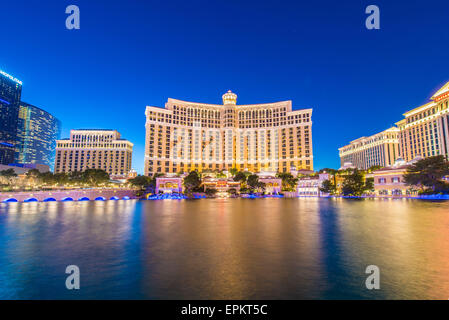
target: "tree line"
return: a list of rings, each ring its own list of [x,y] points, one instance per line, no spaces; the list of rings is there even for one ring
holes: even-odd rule
[[[206,188],[204,191],[203,181],[203,177],[207,177],[211,172],[218,178],[226,178],[226,174],[222,171],[204,171],[200,173],[196,170],[190,172],[183,180],[184,191],[187,195],[204,192],[211,197],[218,191],[214,188]],[[240,182],[240,193],[264,193],[266,189],[265,183],[261,182],[258,175],[248,171],[240,171],[235,168],[229,169],[229,172],[233,181]],[[156,183],[156,178],[165,175],[160,173],[157,173],[152,176],[146,176],[140,175],[128,181],[134,186],[139,187],[143,191],[151,193],[155,193]],[[298,179],[289,173],[277,173],[276,177],[282,179],[281,191],[295,191]],[[234,188],[230,188],[228,192],[231,194],[237,194],[237,190]]]
[[[49,186],[85,185],[96,187],[96,186],[103,185],[111,181],[109,175],[106,171],[99,169],[87,169],[84,171],[77,171],[66,173],[41,172],[36,169],[30,169],[25,175],[25,182],[29,185],[34,187]],[[0,177],[2,181],[2,184],[10,186],[16,184],[18,176],[13,169],[8,169],[6,170],[0,171]]]
[[[449,163],[444,155],[438,155],[419,160],[409,165],[403,177],[404,181],[407,186],[420,188],[419,194],[428,194],[449,193],[449,183],[446,181],[449,176]],[[351,195],[355,196],[359,196],[374,189],[374,182],[373,178],[365,178],[366,174],[382,168],[381,166],[375,166],[365,171],[356,169],[336,170],[327,168],[321,171],[325,171],[331,175],[331,179],[324,181],[320,190],[325,193],[328,193],[333,195],[340,194],[347,196]],[[337,177],[344,178],[340,188],[338,188]]]

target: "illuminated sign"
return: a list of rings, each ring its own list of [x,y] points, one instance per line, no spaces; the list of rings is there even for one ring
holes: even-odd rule
[[[449,97],[449,92],[445,92],[447,93],[444,93],[434,99],[435,102],[438,102],[448,97]]]
[[[22,85],[22,81],[21,81],[14,77],[1,70],[0,69],[0,74],[19,84]]]

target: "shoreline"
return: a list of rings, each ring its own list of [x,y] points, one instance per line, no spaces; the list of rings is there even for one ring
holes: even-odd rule
[[[76,202],[109,201],[130,200],[149,201],[172,200],[188,200],[211,199],[249,199],[253,200],[258,199],[308,199],[312,198],[335,199],[365,199],[378,200],[376,199],[385,200],[400,200],[404,199],[409,200],[416,200],[433,201],[437,200],[442,201],[449,201],[449,195],[432,195],[408,197],[408,196],[385,197],[385,196],[380,197],[376,196],[296,196],[287,197],[283,196],[252,196],[214,197],[199,196],[195,197],[188,197],[184,195],[178,195],[174,197],[169,197],[167,196],[163,197],[151,198],[132,196],[114,196],[108,197],[100,196],[93,198],[84,197],[78,198],[75,196],[68,194],[65,198],[58,200],[54,198],[47,198],[42,200],[38,200],[35,198],[29,198],[20,201],[15,198],[9,198],[5,200],[1,200],[0,203],[4,204],[13,203],[27,203],[60,202]]]

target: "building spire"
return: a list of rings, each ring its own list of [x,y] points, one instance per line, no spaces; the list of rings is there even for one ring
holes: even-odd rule
[[[236,105],[237,95],[230,90],[228,90],[228,92],[224,94],[223,95],[222,97],[223,101],[223,105]]]

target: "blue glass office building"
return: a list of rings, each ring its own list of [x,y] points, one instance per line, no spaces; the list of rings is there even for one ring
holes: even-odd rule
[[[1,70],[0,71],[0,164],[8,164],[14,162],[15,150],[17,139],[17,126],[19,109],[22,87],[22,82],[14,77]]]
[[[60,138],[61,130],[61,122],[51,114],[37,107],[21,101],[18,116],[16,154],[15,162],[25,164],[43,164],[48,166],[53,170],[54,163],[56,140]]]

